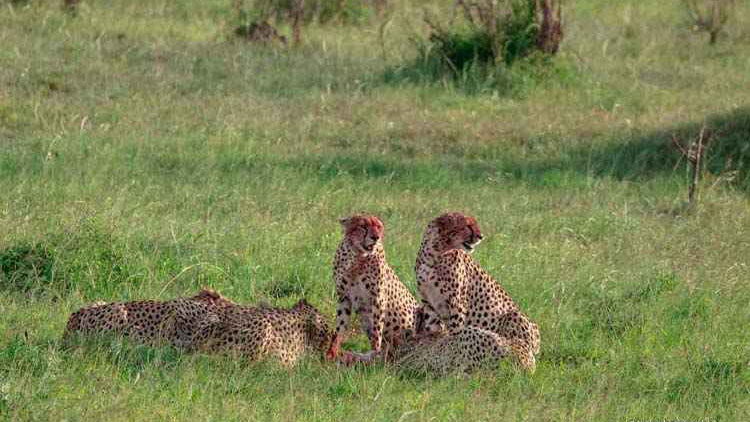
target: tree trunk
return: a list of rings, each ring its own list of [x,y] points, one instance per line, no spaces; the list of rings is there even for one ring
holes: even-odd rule
[[[304,9],[304,0],[294,0],[292,11],[292,32],[293,46],[298,47],[301,43],[301,27],[303,19]]]
[[[386,0],[373,0],[374,6],[378,17],[381,18],[384,16],[388,6],[388,1]]]
[[[561,0],[536,0],[537,4],[537,14],[541,9],[541,20],[540,29],[537,38],[537,45],[540,51],[552,55],[556,54],[563,37],[561,14]]]

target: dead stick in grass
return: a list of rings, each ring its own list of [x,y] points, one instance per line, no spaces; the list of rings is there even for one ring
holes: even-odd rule
[[[673,135],[672,140],[673,144],[687,160],[691,168],[691,179],[688,194],[688,203],[692,205],[696,198],[698,184],[700,180],[703,158],[708,145],[712,139],[712,134],[707,130],[704,124],[700,131],[697,139],[693,141],[689,147],[685,149],[679,139]]]

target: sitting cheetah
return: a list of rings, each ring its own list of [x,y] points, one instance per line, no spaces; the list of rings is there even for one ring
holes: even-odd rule
[[[333,265],[333,273],[338,300],[335,335],[327,354],[328,359],[336,359],[341,344],[345,339],[353,309],[360,314],[364,330],[370,340],[371,350],[364,356],[357,356],[361,360],[366,360],[380,354],[381,350],[392,350],[413,326],[415,312],[419,304],[386,262],[382,241],[384,234],[384,225],[377,217],[368,215],[356,215],[340,220],[344,231],[344,237],[336,252]],[[346,354],[344,360],[353,360],[355,355]]]
[[[420,324],[418,331],[430,333],[438,332],[447,326],[449,332],[456,333],[466,326],[473,326],[494,332],[518,344],[517,351],[525,356],[517,356],[523,367],[533,370],[535,366],[535,355],[539,353],[540,337],[538,326],[524,315],[506,292],[469,254],[483,240],[476,219],[457,213],[447,213],[433,220],[427,227],[416,263],[417,282],[425,308],[424,324]]]
[[[105,304],[100,302],[78,310],[70,316],[64,335],[64,340],[76,331],[84,334],[109,333],[124,335],[147,344],[167,343],[180,348],[210,352],[237,352],[254,359],[270,356],[277,357],[284,365],[293,365],[306,349],[326,350],[330,342],[330,331],[324,317],[303,299],[290,309],[240,306],[215,292],[205,289],[195,296],[167,301],[141,301]]]

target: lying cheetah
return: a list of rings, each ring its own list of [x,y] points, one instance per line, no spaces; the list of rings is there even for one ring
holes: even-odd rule
[[[425,308],[425,319],[420,331],[430,333],[439,332],[445,327],[452,333],[456,333],[466,326],[473,326],[494,332],[518,344],[517,352],[523,354],[517,358],[524,367],[532,370],[535,366],[535,355],[539,353],[540,337],[538,326],[525,316],[507,293],[469,254],[483,239],[476,219],[457,213],[447,213],[433,220],[427,227],[416,262],[417,283]]]
[[[276,357],[283,365],[292,366],[297,362],[304,352],[310,350],[322,353],[329,347],[331,339],[331,332],[325,318],[318,310],[302,299],[289,309],[284,309],[265,306],[257,307],[234,306],[226,308],[219,312],[221,321],[210,340],[201,345],[201,350],[212,352],[235,352],[256,360],[266,356]]]
[[[157,301],[151,300],[109,303],[99,302],[74,312],[69,318],[63,338],[68,339],[75,331],[84,334],[109,333],[123,335],[143,343],[152,344],[169,343],[176,347],[191,349],[209,339],[220,320],[216,311],[222,308],[236,305],[229,300],[210,290],[202,290],[198,295],[188,298],[180,298],[168,301]]]
[[[397,369],[441,376],[453,373],[468,372],[485,367],[496,365],[499,360],[509,357],[519,359],[525,359],[525,346],[519,342],[510,340],[491,331],[477,327],[467,325],[452,333],[444,332],[436,335],[418,338],[398,350],[398,357],[395,361]],[[525,362],[517,361],[520,366],[524,367],[529,365]]]
[[[79,310],[70,316],[63,339],[67,339],[75,332],[85,334],[108,333],[123,335],[148,344],[170,344],[179,348],[209,352],[236,352],[253,359],[269,356],[277,357],[284,365],[293,365],[306,349],[316,349],[323,353],[330,343],[331,334],[324,317],[303,299],[290,309],[240,306],[215,292],[205,289],[194,296],[167,301],[145,301],[114,303],[99,302]]]
[[[336,358],[349,326],[352,311],[359,313],[364,330],[370,340],[371,350],[367,355],[355,357],[363,361],[380,354],[382,349],[391,350],[397,346],[407,331],[413,328],[414,314],[418,306],[417,302],[409,291],[402,283],[387,263],[383,246],[384,226],[379,218],[369,215],[356,215],[340,220],[344,231],[344,236],[335,255],[333,266],[333,273],[338,299],[335,334],[327,355],[330,360]],[[351,361],[355,355],[347,354],[343,359]]]

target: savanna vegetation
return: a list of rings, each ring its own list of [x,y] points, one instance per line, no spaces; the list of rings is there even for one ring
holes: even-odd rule
[[[346,9],[314,9],[300,21],[300,43],[255,43],[236,35],[238,25],[252,24],[251,1],[77,1],[5,0],[0,9],[0,420],[172,420],[427,421],[534,420],[587,421],[738,421],[750,418],[750,369],[747,327],[750,319],[750,7],[735,1],[715,35],[696,21],[711,14],[710,5],[679,1],[563,1],[562,42],[555,54],[509,54],[508,43],[482,44],[481,26],[470,26],[452,1],[335,2]],[[446,209],[476,216],[486,238],[474,255],[542,328],[542,349],[535,374],[521,373],[505,362],[486,372],[440,378],[398,372],[386,366],[336,367],[313,355],[290,371],[275,364],[140,346],[122,339],[102,338],[67,348],[60,340],[68,314],[89,302],[180,297],[207,285],[239,302],[288,306],[303,296],[334,318],[335,298],[330,266],[340,234],[337,218],[362,210],[379,215],[386,224],[386,249],[390,263],[408,287],[415,292],[413,265],[424,225]],[[274,13],[264,17],[283,37],[293,40],[293,19]],[[698,139],[706,141],[697,178],[690,177]],[[365,350],[367,341],[359,335],[345,347]],[[454,44],[435,39],[438,25]],[[457,50],[466,62],[445,61]],[[694,179],[695,200],[686,202]]]

